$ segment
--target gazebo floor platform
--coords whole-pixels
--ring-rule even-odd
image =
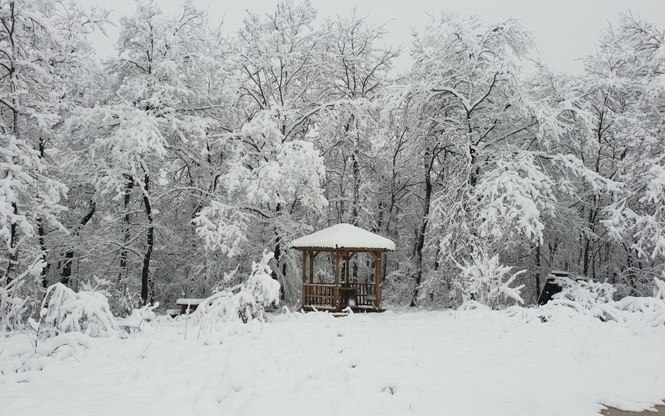
[[[324,305],[307,305],[301,308],[306,312],[322,311],[329,312],[333,313],[335,315],[344,316],[349,314],[344,311],[350,308],[353,313],[378,313],[385,312],[385,309],[380,308],[378,309],[374,307],[370,306],[356,306],[354,307],[348,306],[342,309],[339,309],[332,307]]]

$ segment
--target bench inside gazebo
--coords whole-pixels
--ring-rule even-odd
[[[355,311],[381,311],[381,285],[383,278],[382,257],[384,252],[396,250],[394,242],[386,238],[346,223],[341,223],[292,241],[290,247],[303,252],[302,275],[302,308],[307,311],[320,310],[339,312],[348,307]],[[332,276],[325,272],[325,268],[315,267],[315,261],[322,252],[329,253],[332,260]],[[363,266],[371,268],[371,272],[362,279],[358,275],[358,257],[365,252],[370,256]],[[355,258],[354,273],[350,262]]]

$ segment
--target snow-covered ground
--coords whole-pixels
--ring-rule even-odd
[[[543,324],[530,309],[513,308],[502,312],[483,310],[424,312],[389,312],[336,318],[324,313],[275,315],[271,322],[219,323],[215,334],[203,337],[194,323],[162,317],[129,338],[89,338],[76,332],[37,343],[36,351],[28,335],[22,334],[0,339],[0,415],[262,415],[541,415],[598,415],[604,404],[631,410],[648,409],[665,397],[665,327],[607,322],[583,315],[563,314]]]

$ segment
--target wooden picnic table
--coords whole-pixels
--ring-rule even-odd
[[[181,314],[185,314],[189,313],[194,312],[197,308],[205,299],[185,298],[181,298],[176,301],[177,305],[181,306]]]

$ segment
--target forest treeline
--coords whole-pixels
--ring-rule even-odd
[[[139,1],[134,14],[121,18],[115,56],[99,60],[86,36],[108,24],[108,12],[51,0],[0,0],[0,286],[3,312],[39,300],[53,283],[106,291],[116,312],[127,312],[144,303],[174,304],[177,297],[207,297],[216,289],[237,284],[265,249],[274,252],[271,268],[287,305],[296,306],[300,298],[300,254],[287,247],[294,238],[343,221],[395,240],[398,250],[386,256],[383,295],[387,304],[449,306],[478,295],[479,283],[470,267],[502,273],[526,270],[514,279],[526,303],[533,303],[550,270],[564,270],[616,285],[619,296],[651,294],[653,277],[663,275],[665,248],[665,31],[627,13],[601,33],[594,56],[584,57],[584,75],[557,74],[533,62],[535,48],[530,31],[515,19],[491,24],[476,18],[446,14],[412,37],[412,67],[398,73],[392,66],[400,51],[383,47],[384,28],[359,15],[321,18],[309,2],[284,1],[269,15],[248,13],[239,31],[230,37],[211,24],[207,13],[186,2],[178,15],[163,15],[156,1]]]

